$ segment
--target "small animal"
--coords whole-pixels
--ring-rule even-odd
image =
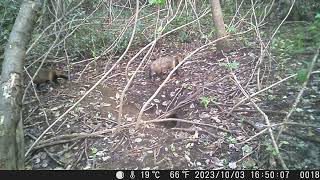
[[[52,83],[57,84],[59,83],[57,79],[60,78],[62,78],[68,80],[68,76],[63,73],[62,71],[56,70],[40,70],[36,76],[33,81],[36,85],[38,90],[40,89],[40,85],[46,83]]]
[[[170,70],[170,71],[178,65],[183,59],[182,55],[178,54],[179,55],[171,56],[165,56],[157,59],[151,63],[149,71],[149,76],[151,79],[152,81],[156,76],[160,76],[161,79],[163,79],[163,75],[166,71]],[[176,74],[178,74],[178,70],[177,69]]]

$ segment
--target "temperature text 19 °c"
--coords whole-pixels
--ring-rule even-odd
[[[155,178],[158,179],[162,176],[160,176],[160,171],[157,171],[153,170],[151,171],[141,171],[141,178],[144,179],[151,179]]]

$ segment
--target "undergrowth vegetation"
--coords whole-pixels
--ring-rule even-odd
[[[178,101],[173,102],[175,92],[182,92],[183,97],[196,90],[201,92],[192,105],[187,103],[187,111],[191,111],[188,118],[186,112],[181,113],[192,122],[196,120],[195,127],[203,119],[207,119],[208,126],[215,128],[214,132],[208,132],[204,129],[188,129],[192,134],[186,145],[172,143],[163,149],[165,153],[169,153],[173,159],[179,157],[179,152],[193,168],[215,162],[219,167],[251,169],[272,168],[283,168],[282,164],[278,162],[282,157],[290,169],[320,168],[319,143],[319,117],[319,71],[319,64],[312,66],[312,57],[320,46],[320,4],[314,0],[305,3],[310,6],[298,8],[304,2],[298,1],[292,7],[293,11],[288,14],[291,4],[286,1],[278,1],[273,4],[265,1],[237,1],[221,0],[225,27],[230,39],[230,50],[218,51],[214,44],[200,50],[180,67],[182,74],[170,79],[171,92],[167,92],[153,100],[148,113],[158,115],[168,110],[171,104],[179,105]],[[72,90],[81,95],[106,72],[107,67],[122,55],[127,48],[135,26],[135,35],[126,57],[117,66],[116,74],[111,75],[104,81],[113,80],[115,98],[107,89],[105,97],[115,100],[116,104],[101,103],[104,99],[89,104],[95,104],[94,111],[95,115],[102,114],[95,108],[115,106],[113,110],[120,106],[120,95],[126,87],[135,89],[123,95],[125,99],[132,95],[135,109],[144,105],[143,98],[162,83],[149,81],[147,74],[149,62],[160,56],[180,52],[190,52],[216,39],[217,33],[210,9],[211,5],[209,1],[196,1],[197,7],[190,1],[184,1],[179,5],[178,1],[153,0],[141,1],[137,23],[134,22],[135,1],[119,1],[115,2],[96,0],[84,0],[81,5],[78,0],[65,2],[62,12],[58,12],[51,3],[52,1],[46,1],[33,32],[30,44],[31,50],[26,57],[26,69],[35,64],[45,67],[59,66],[63,69],[67,68],[77,86]],[[0,0],[0,65],[2,63],[5,46],[22,1]],[[142,63],[144,58],[139,55],[135,63],[127,60],[135,56],[137,52],[159,37],[160,33],[164,34],[177,28],[181,28],[156,42],[152,54]],[[211,160],[200,163],[196,161],[198,153],[195,147],[200,144],[211,150],[215,148],[214,153],[202,152]],[[98,146],[91,146],[88,154],[95,160],[102,154]],[[269,131],[256,139],[251,137],[271,126],[277,140],[270,137]],[[116,115],[109,110],[103,123],[110,122],[115,123]],[[150,134],[146,133],[129,142],[139,144]],[[278,138],[279,128],[289,122],[297,126],[288,126]],[[145,149],[141,148],[142,160],[149,155],[156,155],[156,151],[150,150],[147,154],[143,154]],[[89,120],[82,120],[80,115],[73,115],[84,122],[100,119],[90,114]],[[127,80],[137,72],[137,80],[131,85]],[[94,112],[82,107],[77,107],[76,112]],[[123,145],[119,140],[127,141],[127,137],[122,138],[113,141]],[[126,114],[126,124],[134,119]],[[81,79],[90,75],[85,86]],[[95,62],[95,70],[91,69],[91,62]],[[239,144],[247,139],[251,141],[245,144]],[[292,115],[289,120],[284,120],[288,114]],[[191,152],[197,152],[191,159]],[[91,125],[83,126],[92,130]],[[108,156],[107,160],[118,156]],[[315,71],[313,75],[309,77],[311,71]],[[279,86],[272,86],[280,81]],[[70,95],[64,90],[63,95]],[[161,103],[160,98],[167,98]],[[156,162],[155,157],[149,162]],[[199,18],[205,11],[207,14]],[[199,132],[207,135],[199,136]],[[289,80],[281,81],[290,76]],[[103,88],[111,85],[106,83]],[[135,73],[133,67],[138,68]],[[218,130],[225,131],[218,134]],[[194,143],[199,139],[199,144]],[[201,137],[212,137],[206,139]]]

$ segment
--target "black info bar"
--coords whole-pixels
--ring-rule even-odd
[[[1,179],[9,179],[22,177],[25,178],[29,176],[33,178],[37,178],[38,177],[42,179],[47,178],[55,178],[56,180],[60,180],[60,178],[70,179],[79,178],[89,180],[105,179],[108,180],[156,180],[160,179],[161,180],[184,180],[207,179],[275,179],[320,179],[320,170],[73,170],[69,171],[63,170],[54,171],[44,170],[38,171],[0,171],[0,175]]]

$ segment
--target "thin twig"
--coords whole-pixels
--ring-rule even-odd
[[[250,99],[248,93],[244,90],[242,86],[233,72],[231,68],[230,73],[232,75],[233,79],[232,79],[240,89],[243,94],[247,97],[248,97],[250,101],[254,106],[263,116],[267,125],[270,126],[271,126],[271,124],[267,115],[261,110],[257,104]],[[271,128],[268,128],[269,134],[271,138],[273,145],[277,154],[277,157],[279,160],[283,169],[288,169],[281,155],[277,144],[275,140],[273,132]],[[228,58],[227,56],[226,58],[228,63],[229,63]]]
[[[318,48],[310,65],[309,70],[307,75],[306,80],[303,84],[300,91],[297,96],[294,103],[286,117],[283,119],[283,123],[285,123],[290,120],[289,119],[291,115],[295,110],[297,106],[300,101],[308,83],[311,75],[312,70],[314,67],[318,57],[319,53],[319,48]],[[281,127],[278,134],[276,138],[276,141],[280,140],[279,139],[279,137],[284,129],[284,126],[281,126]]]

